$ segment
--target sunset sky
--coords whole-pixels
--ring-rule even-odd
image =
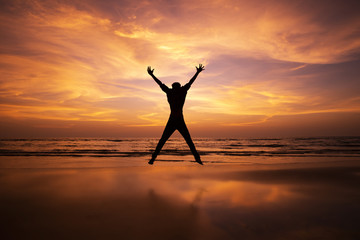
[[[143,1],[129,0],[57,0],[14,0],[2,1],[0,11],[0,55],[0,137],[89,136],[137,137],[141,136],[160,137],[169,114],[169,109],[166,96],[146,72],[147,65],[155,68],[154,74],[169,87],[174,80],[184,84],[196,73],[195,65],[202,63],[206,68],[199,76],[188,93],[184,109],[184,116],[193,137],[258,137],[360,135],[360,1],[302,0],[218,0],[214,1],[166,0]]]

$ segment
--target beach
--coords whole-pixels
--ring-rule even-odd
[[[0,171],[0,199],[2,234],[2,239],[360,239],[360,161],[355,159],[348,161],[322,161],[317,163],[247,164],[207,164],[201,166],[191,162],[157,162],[152,166],[146,165],[146,158],[139,158],[137,166],[105,167],[94,166],[86,167],[76,162],[76,158],[69,158],[76,163],[62,165],[53,165],[43,164],[36,167],[18,167],[22,165],[20,156],[12,165],[2,164]],[[11,162],[11,158],[1,157],[2,162]]]
[[[360,152],[359,137],[321,137],[317,138],[223,139],[194,139],[195,143],[202,157],[203,166],[196,163],[182,138],[173,138],[169,140],[153,165],[147,164],[158,139],[90,138],[0,139],[0,218],[3,239],[360,239]]]

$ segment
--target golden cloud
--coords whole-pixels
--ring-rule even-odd
[[[0,25],[3,39],[0,63],[2,102],[0,102],[2,116],[20,118],[71,120],[118,121],[125,126],[155,126],[162,125],[168,110],[165,96],[146,73],[146,66],[151,65],[156,69],[155,74],[166,84],[176,81],[187,82],[195,71],[193,66],[201,62],[207,66],[189,93],[186,109],[190,114],[189,121],[196,124],[205,118],[212,123],[227,125],[244,125],[261,123],[276,115],[290,115],[310,113],[360,111],[356,94],[342,94],[337,84],[325,84],[330,78],[326,73],[311,69],[321,65],[340,64],[355,59],[360,47],[360,38],[357,33],[360,23],[358,15],[354,14],[335,25],[330,21],[316,20],[316,15],[324,10],[316,6],[313,11],[304,12],[297,3],[257,1],[201,1],[194,5],[191,1],[182,1],[175,5],[162,1],[138,1],[118,4],[112,1],[101,3],[83,2],[63,3],[48,1],[15,1],[5,6]],[[345,76],[357,90],[353,75]],[[325,92],[322,86],[330,86],[331,90]],[[315,96],[310,88],[318,91]],[[321,82],[318,87],[314,82]]]

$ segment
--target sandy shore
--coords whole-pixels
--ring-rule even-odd
[[[16,169],[0,169],[0,199],[2,239],[360,239],[360,160],[342,163],[264,165],[233,165],[183,166],[179,164],[167,167],[162,165],[133,167],[80,169],[75,167],[70,168]]]

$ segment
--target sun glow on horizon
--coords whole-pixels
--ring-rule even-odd
[[[360,18],[350,5],[342,7],[347,16],[339,15],[335,17],[342,20],[336,26],[328,16],[334,16],[339,6],[329,6],[327,14],[317,3],[311,7],[298,1],[293,3],[257,1],[253,2],[224,0],[193,5],[190,1],[182,1],[174,5],[158,0],[150,4],[146,1],[137,1],[116,3],[109,1],[95,3],[91,1],[77,1],[70,3],[34,0],[30,1],[13,1],[5,4],[2,10],[0,27],[3,36],[0,63],[1,117],[15,129],[18,122],[28,121],[28,127],[39,126],[38,121],[50,120],[43,131],[61,126],[74,126],[68,122],[95,122],[106,124],[110,122],[116,126],[136,128],[163,126],[167,119],[169,110],[165,95],[145,72],[148,64],[155,68],[155,76],[168,85],[175,81],[185,84],[195,72],[195,65],[203,62],[206,70],[201,73],[189,92],[184,110],[186,119],[193,128],[220,128],[224,126],[264,126],[278,116],[295,116],[307,114],[319,114],[319,121],[326,119],[325,113],[338,114],[349,113],[360,114],[359,81],[359,71],[356,67],[359,60],[360,39],[356,32],[360,25]],[[314,16],[322,16],[323,19],[314,20]],[[300,122],[301,118],[293,122],[294,126]],[[344,115],[344,121],[349,119]]]

